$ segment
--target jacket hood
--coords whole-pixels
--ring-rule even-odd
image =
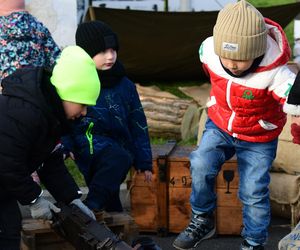
[[[49,81],[51,74],[42,67],[31,68],[31,67],[19,69],[14,72],[14,73],[3,79],[1,84],[3,89],[2,90],[2,95],[20,98],[36,106],[40,109],[47,114],[51,112],[50,107],[45,98],[43,92],[44,86],[48,83],[50,86],[50,81]]]
[[[291,50],[286,36],[285,33],[282,28],[279,24],[267,18],[265,18],[266,25],[268,30],[268,34],[267,49],[266,53],[260,65],[257,69],[256,72],[268,71],[279,66],[284,65],[290,60],[291,54]]]

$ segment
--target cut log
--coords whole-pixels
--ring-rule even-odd
[[[165,121],[161,121],[149,119],[147,119],[149,130],[151,129],[153,131],[165,131],[169,132],[180,133],[181,124],[177,125],[171,122]]]
[[[174,124],[179,125],[181,124],[179,118],[183,116],[184,112],[182,112],[182,115],[176,116],[176,114],[168,113],[163,113],[155,111],[145,111],[145,116],[146,114],[147,119],[155,121],[163,121],[170,122]]]
[[[137,84],[137,88],[144,111],[147,119],[148,125],[148,129],[150,136],[154,137],[158,137],[180,139],[182,134],[181,131],[182,123],[184,115],[191,105],[195,106],[196,102],[193,100],[181,99],[167,92],[161,91],[156,86],[152,87],[143,87]]]

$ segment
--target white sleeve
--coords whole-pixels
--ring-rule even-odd
[[[280,66],[273,78],[272,82],[269,86],[269,91],[273,92],[274,99],[278,99],[282,104],[287,97],[294,83],[296,76],[286,65],[284,66]]]

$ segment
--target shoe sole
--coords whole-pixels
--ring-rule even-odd
[[[173,247],[180,250],[192,250],[196,248],[202,241],[212,238],[215,234],[216,232],[216,228],[215,228],[200,240],[197,242],[196,242],[194,246],[190,248],[182,248],[178,246],[176,246],[173,242]]]

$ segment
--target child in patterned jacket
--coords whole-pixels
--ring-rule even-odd
[[[60,50],[59,48],[53,39],[48,29],[33,16],[26,11],[24,0],[0,0],[0,77],[0,81],[7,76],[13,73],[16,69],[28,66],[43,66],[52,68],[57,58],[60,54]]]

